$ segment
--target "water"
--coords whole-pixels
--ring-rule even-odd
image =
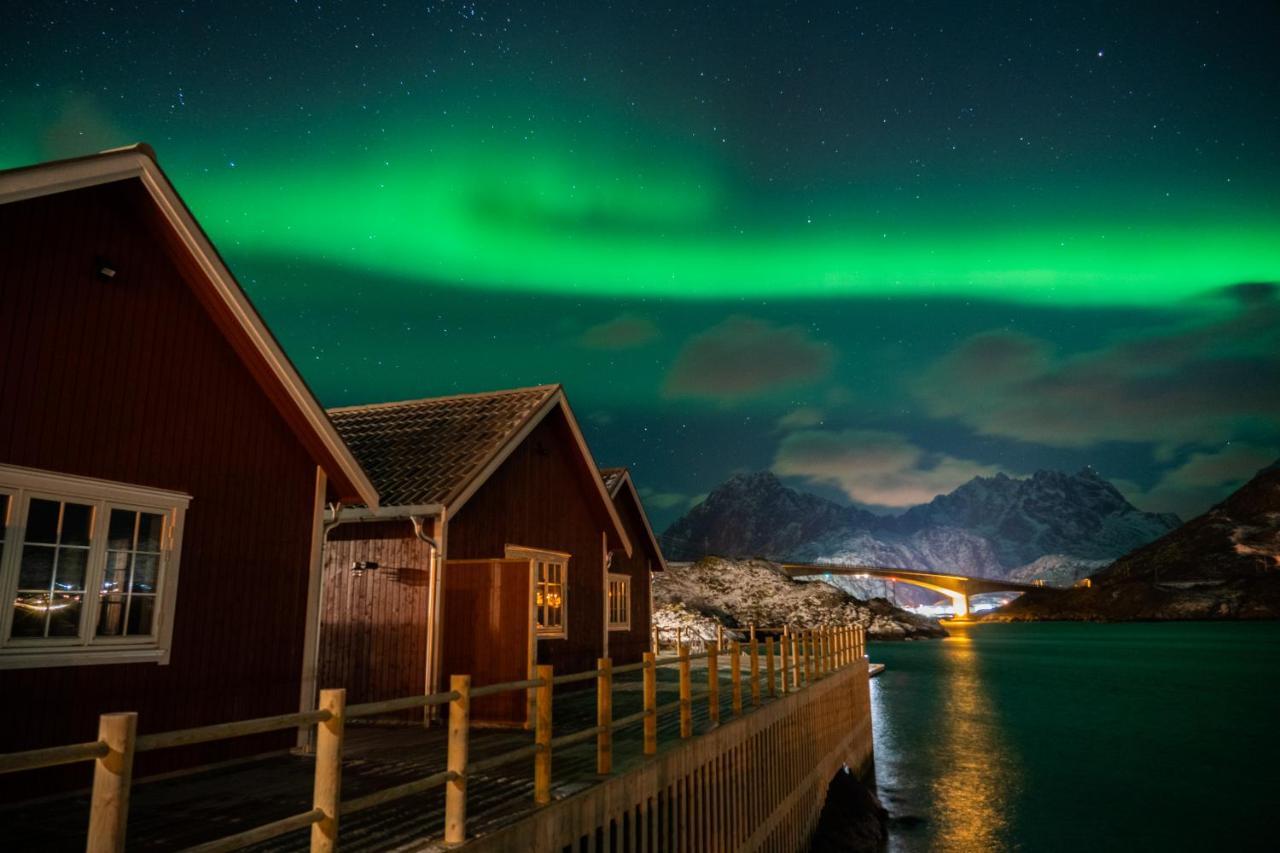
[[[941,641],[870,644],[870,658],[889,667],[872,685],[877,781],[881,797],[893,817],[889,851],[985,851],[1280,850],[1280,623],[1084,624],[974,624]]]

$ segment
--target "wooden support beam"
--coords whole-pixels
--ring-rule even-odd
[[[718,725],[720,718],[719,695],[718,660],[718,648],[708,649],[707,665],[708,681],[708,708],[709,718],[712,725]]]
[[[469,737],[470,675],[453,674],[450,680],[450,691],[459,695],[448,704],[447,770],[458,775],[446,783],[444,842],[448,845],[462,844],[465,840],[467,781],[466,772],[468,763]]]
[[[330,718],[317,724],[313,797],[313,807],[325,815],[312,825],[310,849],[312,853],[331,853],[337,849],[341,795],[342,750],[345,724],[345,689],[327,689],[320,692],[318,709],[327,711],[331,714]]]
[[[597,667],[599,673],[597,677],[597,725],[600,729],[597,735],[597,773],[603,775],[611,774],[612,767],[612,666],[610,657],[598,658]]]
[[[136,737],[137,714],[133,712],[104,714],[99,717],[98,741],[107,746],[107,753],[95,760],[88,833],[86,853],[123,853],[125,844]]]
[[[735,716],[742,715],[742,703],[740,643],[734,639],[731,643],[731,674],[732,696],[732,709]]]
[[[767,691],[770,698],[777,697],[774,638],[771,636],[766,638],[766,661],[767,683]]]
[[[813,684],[814,676],[814,658],[813,639],[814,633],[812,629],[806,629],[804,640],[805,668],[805,685]]]
[[[552,731],[552,709],[554,668],[550,665],[537,665],[536,670],[536,678],[541,682],[535,689],[535,744],[538,748],[535,757],[534,794],[536,803],[545,804],[550,802],[552,755],[551,749]]]
[[[678,651],[679,659],[679,692],[680,730],[681,738],[688,738],[692,736],[691,681],[689,650],[687,645],[681,644]]]
[[[656,653],[648,652],[643,655],[644,667],[642,671],[643,681],[643,697],[645,716],[643,723],[644,739],[644,755],[654,755],[657,751],[657,697],[656,678],[657,674],[656,661]]]

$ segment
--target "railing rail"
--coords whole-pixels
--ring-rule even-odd
[[[202,853],[237,849],[310,827],[312,853],[336,850],[341,817],[446,785],[444,843],[465,842],[467,780],[490,769],[534,758],[534,801],[542,805],[551,801],[552,761],[554,751],[596,738],[598,772],[608,776],[612,766],[612,732],[643,722],[645,755],[657,752],[657,720],[662,714],[679,711],[681,740],[693,737],[692,708],[694,701],[708,700],[711,723],[719,722],[719,673],[725,648],[723,631],[704,651],[693,653],[686,643],[678,643],[675,656],[659,658],[655,652],[646,652],[641,662],[614,667],[608,658],[599,659],[597,669],[555,676],[551,666],[538,666],[535,678],[471,688],[468,675],[453,675],[449,691],[346,706],[344,689],[321,690],[318,709],[146,735],[136,735],[137,714],[102,714],[97,741],[0,755],[0,774],[94,760],[95,764],[87,848],[92,853],[120,853],[124,846],[133,760],[137,753],[315,725],[315,764],[312,809],[191,848]],[[447,770],[344,801],[340,799],[345,720],[448,704]],[[860,626],[828,626],[799,630],[784,625],[776,645],[773,628],[762,643],[756,640],[757,627],[750,626],[746,643],[735,639],[728,644],[733,716],[741,716],[744,656],[753,710],[761,704],[762,693],[774,696],[790,693],[864,657],[866,636]],[[535,743],[475,762],[469,761],[470,703],[474,698],[533,689]],[[593,679],[597,681],[597,725],[551,737],[553,687]],[[612,717],[613,677],[637,671],[643,674],[643,710],[617,719]],[[671,666],[679,668],[679,699],[659,705],[657,701],[656,671]],[[708,686],[693,687],[690,663],[708,660]],[[761,684],[763,654],[766,684]]]

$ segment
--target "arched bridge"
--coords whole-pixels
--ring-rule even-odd
[[[781,568],[793,578],[827,575],[843,575],[864,578],[873,578],[889,580],[911,584],[937,592],[951,599],[954,606],[954,618],[961,619],[967,618],[970,612],[969,597],[985,593],[1017,591],[1022,592],[1038,588],[1041,584],[1028,584],[1004,580],[895,568],[838,564],[812,564],[784,563]]]

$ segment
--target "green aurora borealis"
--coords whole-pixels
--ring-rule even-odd
[[[907,4],[881,10],[817,3],[799,9],[452,3],[335,5],[26,9],[0,67],[0,168],[146,140],[323,402],[331,405],[563,381],[601,463],[633,465],[659,527],[735,470],[797,471],[795,458],[830,449],[830,476],[791,474],[793,484],[893,511],[888,496],[936,494],[975,474],[1095,465],[1144,508],[1196,512],[1280,452],[1280,334],[1273,282],[1280,281],[1280,89],[1269,37],[1280,25],[1276,8],[1116,10],[1107,4],[971,10],[944,3]]]

